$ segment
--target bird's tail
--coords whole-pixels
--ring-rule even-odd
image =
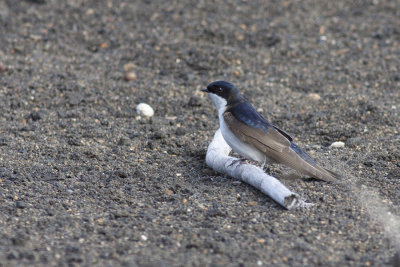
[[[307,168],[302,172],[305,174],[309,175],[314,178],[325,181],[334,182],[340,179],[342,177],[339,174],[327,169],[317,165],[313,165],[315,166],[309,166],[312,168]]]
[[[320,166],[305,152],[295,145],[292,145],[292,147],[287,149],[286,152],[281,154],[280,157],[275,157],[279,160],[276,160],[304,174],[317,179],[325,181],[334,182],[341,178],[341,175],[329,170],[324,168]]]

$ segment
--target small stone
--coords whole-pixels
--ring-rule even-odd
[[[166,136],[164,132],[160,131],[156,131],[153,136],[154,139],[164,139]]]
[[[84,144],[81,142],[82,141],[73,137],[72,137],[68,139],[68,144],[72,146],[81,146]]]
[[[201,106],[202,102],[201,104],[201,99],[197,96],[191,96],[189,100],[188,105],[192,107],[196,107]]]
[[[19,258],[19,255],[17,251],[13,250],[7,255],[7,259],[10,260],[14,260]]]
[[[37,121],[41,119],[42,119],[42,115],[41,112],[35,111],[33,111],[30,115],[30,116],[33,121]]]
[[[313,93],[311,93],[307,95],[307,97],[308,99],[313,101],[317,101],[321,99],[321,96],[319,94]]]
[[[130,143],[130,139],[126,137],[121,137],[118,143],[118,145],[123,146],[129,145]]]
[[[6,138],[0,138],[0,146],[7,146],[8,143]]]
[[[176,130],[176,135],[181,136],[185,135],[186,133],[186,132],[185,128],[181,127],[178,127]]]
[[[23,201],[16,201],[16,207],[20,209],[24,209],[24,208],[28,207],[27,203]]]
[[[27,235],[21,232],[17,233],[16,234],[13,238],[12,236],[11,240],[12,244],[18,246],[23,246],[27,243],[26,242],[30,240],[30,237]]]
[[[146,241],[148,239],[147,236],[143,235],[141,235],[141,239],[144,241]]]
[[[134,68],[135,70],[135,64],[134,64],[130,62],[130,63],[125,64],[123,67],[123,68],[125,72],[129,72],[133,70]]]
[[[332,148],[343,148],[345,145],[345,143],[340,141],[336,141],[338,142],[334,142],[329,146]]]
[[[171,196],[169,195],[173,195],[173,191],[169,189],[165,189],[164,192],[165,194]]]
[[[140,116],[151,117],[154,115],[154,111],[152,107],[149,105],[145,103],[141,103],[137,105],[136,110],[137,112]]]
[[[95,13],[93,9],[91,8],[90,8],[86,11],[86,15],[93,15]]]
[[[48,208],[47,210],[46,208],[47,215],[50,216],[54,216],[56,213],[57,212],[53,209]]]
[[[138,79],[137,78],[137,77],[136,73],[131,71],[132,72],[129,72],[125,73],[124,78],[126,81],[130,81]]]
[[[128,176],[128,174],[122,170],[119,170],[115,171],[115,174],[121,178],[127,178]]]

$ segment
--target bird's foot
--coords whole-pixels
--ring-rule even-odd
[[[270,166],[261,166],[261,170],[262,168],[264,172],[269,173],[271,172]]]
[[[238,159],[234,160],[233,160],[231,164],[228,165],[230,166],[234,165],[238,163],[238,165],[239,165],[243,164],[247,162],[247,160],[243,158]]]
[[[269,165],[265,166],[266,165],[266,161],[265,161],[260,165],[262,166],[260,166],[263,171],[267,173],[271,172],[270,171],[270,166]]]

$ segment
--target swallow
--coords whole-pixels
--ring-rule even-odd
[[[270,123],[259,114],[255,109],[242,95],[240,89],[231,83],[224,81],[216,81],[209,84],[206,89],[202,89],[202,91],[208,93],[216,106],[218,110],[219,123],[222,135],[225,140],[234,151],[246,159],[260,162],[263,167],[265,163],[276,163],[283,164],[303,174],[320,180],[332,182],[336,181],[340,176],[333,172],[318,165],[309,155],[293,142],[293,138],[287,133]]]

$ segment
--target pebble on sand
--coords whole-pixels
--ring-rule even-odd
[[[132,63],[128,63],[124,65],[123,68],[125,72],[129,72],[135,69],[135,65]]]
[[[137,77],[136,73],[131,71],[132,72],[128,72],[124,75],[124,79],[127,81],[130,81],[138,79],[137,78]]]
[[[333,142],[330,146],[330,147],[335,148],[343,148],[345,145],[345,143],[340,141],[336,141],[338,142]]]
[[[152,107],[149,105],[145,103],[141,103],[137,105],[136,110],[139,115],[147,117],[152,117],[154,115],[154,111]]]
[[[321,96],[319,94],[315,93],[311,93],[307,95],[307,97],[308,99],[313,101],[317,101],[321,99]]]

